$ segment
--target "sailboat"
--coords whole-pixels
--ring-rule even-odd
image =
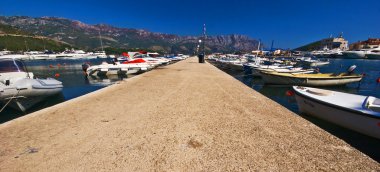
[[[103,43],[102,42],[102,38],[100,33],[100,29],[98,32],[99,33],[99,37],[101,45],[101,47],[102,51],[95,51],[94,55],[95,55],[99,58],[107,58],[107,56],[104,50]]]

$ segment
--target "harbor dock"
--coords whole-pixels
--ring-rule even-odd
[[[239,81],[208,63],[198,63],[198,58],[192,57],[174,64],[160,67],[152,71],[130,78],[113,85],[54,106],[18,118],[0,125],[0,171],[199,171],[358,171],[380,171],[380,164],[338,138],[245,85]]]

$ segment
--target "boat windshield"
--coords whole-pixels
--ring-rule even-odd
[[[0,60],[0,73],[13,72],[25,72],[25,70],[24,66],[21,61],[16,60],[12,59],[3,59],[5,60]]]

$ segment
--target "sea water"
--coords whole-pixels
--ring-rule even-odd
[[[328,132],[336,136],[379,162],[380,162],[380,140],[366,136],[356,132],[346,129],[325,121],[299,113],[297,103],[294,96],[287,96],[286,92],[293,89],[289,86],[282,86],[264,85],[264,84],[261,78],[255,78],[249,75],[244,74],[244,72],[238,72],[226,69],[221,69],[223,70],[250,87],[285,107]],[[325,87],[321,89],[327,89],[349,93],[376,97],[380,98],[380,83],[377,82],[380,77],[380,60],[356,59],[329,59],[330,64],[318,67],[320,72],[325,73],[337,73],[346,72],[349,67],[353,65],[357,66],[355,73],[361,74],[365,75],[361,82],[349,84],[345,86],[333,87]]]
[[[87,63],[93,65],[97,65],[105,61],[111,62],[111,59],[93,59],[89,60],[85,59],[79,60],[71,60],[59,59],[57,60],[42,60],[24,61],[28,71],[33,73],[35,77],[40,78],[54,78],[62,82],[64,87],[61,94],[58,94],[47,98],[43,101],[37,104],[27,111],[25,112],[20,112],[7,107],[0,113],[0,124],[27,114],[62,102],[75,98],[94,91],[105,87],[131,76],[118,76],[100,77],[86,76],[82,69],[82,64]]]

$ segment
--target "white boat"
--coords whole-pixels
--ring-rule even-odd
[[[329,64],[330,62],[326,60],[324,61],[317,59],[313,59],[310,57],[299,57],[295,60],[298,60],[298,64],[299,63],[302,65],[313,67],[325,65]]]
[[[144,60],[146,64],[148,64],[153,67],[157,67],[156,66],[169,64],[171,60],[164,58],[157,57],[157,58],[150,57],[143,55],[139,55],[135,57],[127,60],[132,61],[140,59]]]
[[[380,50],[373,50],[371,51],[366,54],[366,55],[368,59],[380,59]]]
[[[344,51],[342,53],[344,58],[350,58],[355,59],[360,58],[358,59],[362,58],[365,58],[366,50],[360,49],[362,50],[358,50]]]
[[[286,73],[290,73],[294,74],[301,73],[307,74],[305,73],[312,73],[316,71],[313,69],[305,69],[301,67],[292,67],[290,68],[271,68],[267,69],[263,68],[257,68],[256,70],[259,72],[271,72]]]
[[[97,56],[93,54],[95,53],[90,52],[86,52],[82,50],[77,50],[71,49],[73,50],[67,50],[61,53],[57,54],[56,53],[56,58],[59,59],[81,59],[86,58],[88,59],[97,58]]]
[[[25,60],[29,60],[30,58],[30,56],[22,54],[6,54],[8,55],[4,55],[0,56],[0,59],[16,59]]]
[[[380,99],[375,97],[358,95],[339,92],[321,89],[307,87],[293,86],[295,93],[296,99],[300,112],[328,121],[335,124],[375,138],[380,139]]]
[[[49,53],[48,51],[44,52],[36,51],[27,51],[29,52],[24,52],[25,55],[28,55],[30,60],[49,60],[54,59],[56,58],[56,54],[55,54],[51,52]]]
[[[147,64],[143,63],[129,64],[121,64],[118,62],[113,63],[115,64],[108,64],[110,63],[103,62],[102,64],[98,65],[90,66],[87,64],[82,65],[83,72],[84,71],[85,71],[87,75],[94,75],[92,76],[101,75],[120,75],[131,74],[142,73],[151,69],[151,66]]]
[[[341,73],[341,74],[326,73],[322,74],[322,73],[313,74],[295,73],[297,74],[292,73],[288,73],[268,72],[261,72],[261,75],[263,80],[265,84],[284,85],[291,85],[314,86],[332,86],[345,85],[351,83],[358,82],[362,79],[362,75],[352,74]]]
[[[348,51],[344,51],[343,54],[345,58],[367,58],[367,55],[371,53],[372,52],[380,51],[380,47],[375,47],[377,48],[364,49]]]
[[[52,78],[42,79],[33,79],[33,74],[27,71],[25,67],[22,62],[16,59],[0,59],[0,101],[4,104],[3,108],[9,105],[11,107],[17,110],[25,111],[43,100],[47,97],[60,93],[63,87],[62,83]]]
[[[250,65],[252,73],[252,76],[257,77],[261,77],[261,71],[270,71],[275,72],[280,69],[286,69],[293,68],[293,66],[277,64],[276,62],[276,64],[266,65],[256,65],[252,64]]]
[[[96,51],[94,52],[96,53],[92,54],[98,58],[107,58],[108,57],[105,52],[106,51]]]
[[[312,55],[319,57],[332,58],[340,57],[344,54],[342,54],[343,51],[339,48],[329,49],[326,47],[325,46],[322,50],[314,51],[311,52]]]
[[[286,73],[272,72],[262,71],[261,74],[263,80],[265,84],[284,85],[290,85],[313,86],[332,86],[345,85],[347,84],[361,81],[363,76],[358,74],[353,73],[357,65],[354,65],[348,68],[346,73],[335,74],[333,73],[315,73],[311,74],[305,73]]]
[[[0,51],[0,56],[5,55],[13,53],[12,52],[5,49],[2,51]]]

